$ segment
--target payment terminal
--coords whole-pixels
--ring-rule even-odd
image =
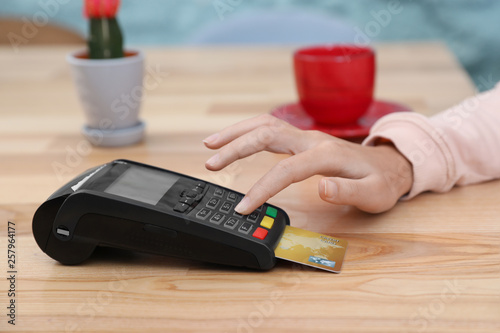
[[[244,195],[215,184],[178,173],[127,160],[116,160],[87,171],[74,179],[55,192],[39,207],[34,216],[32,227],[37,244],[50,257],[64,264],[79,264],[88,258],[97,246],[105,246],[164,255],[175,256],[216,263],[266,270],[272,268],[276,261],[274,251],[289,221],[287,214],[280,208],[266,203],[250,214],[244,216],[235,212],[234,208]]]

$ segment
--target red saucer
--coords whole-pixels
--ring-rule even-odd
[[[314,120],[305,112],[299,103],[286,104],[278,107],[271,111],[272,115],[287,122],[296,127],[305,130],[318,130],[343,139],[351,139],[355,138],[359,139],[368,136],[371,126],[380,118],[388,114],[396,112],[408,112],[413,110],[404,105],[392,102],[376,100],[371,105],[366,114],[360,118],[356,124],[342,125],[330,125],[316,124]]]

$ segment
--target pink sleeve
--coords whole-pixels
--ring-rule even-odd
[[[375,145],[377,140],[383,138],[391,141],[402,154],[411,162],[413,167],[414,181],[412,188],[405,198],[411,198],[424,191],[444,192],[449,190],[455,185],[465,185],[500,178],[500,83],[494,89],[470,98],[458,105],[429,118],[416,113],[395,113],[382,118],[372,128],[369,137],[364,140],[363,145]]]

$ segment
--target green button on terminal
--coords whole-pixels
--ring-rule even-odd
[[[274,218],[277,216],[277,209],[276,209],[272,207],[267,207],[266,214],[266,215],[270,216]]]

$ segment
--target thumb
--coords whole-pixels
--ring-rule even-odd
[[[395,203],[378,188],[378,184],[373,184],[369,177],[360,179],[350,179],[335,177],[325,177],[320,180],[318,189],[320,197],[325,201],[335,204],[342,205],[353,205],[364,211],[372,213],[378,213],[390,209]]]

